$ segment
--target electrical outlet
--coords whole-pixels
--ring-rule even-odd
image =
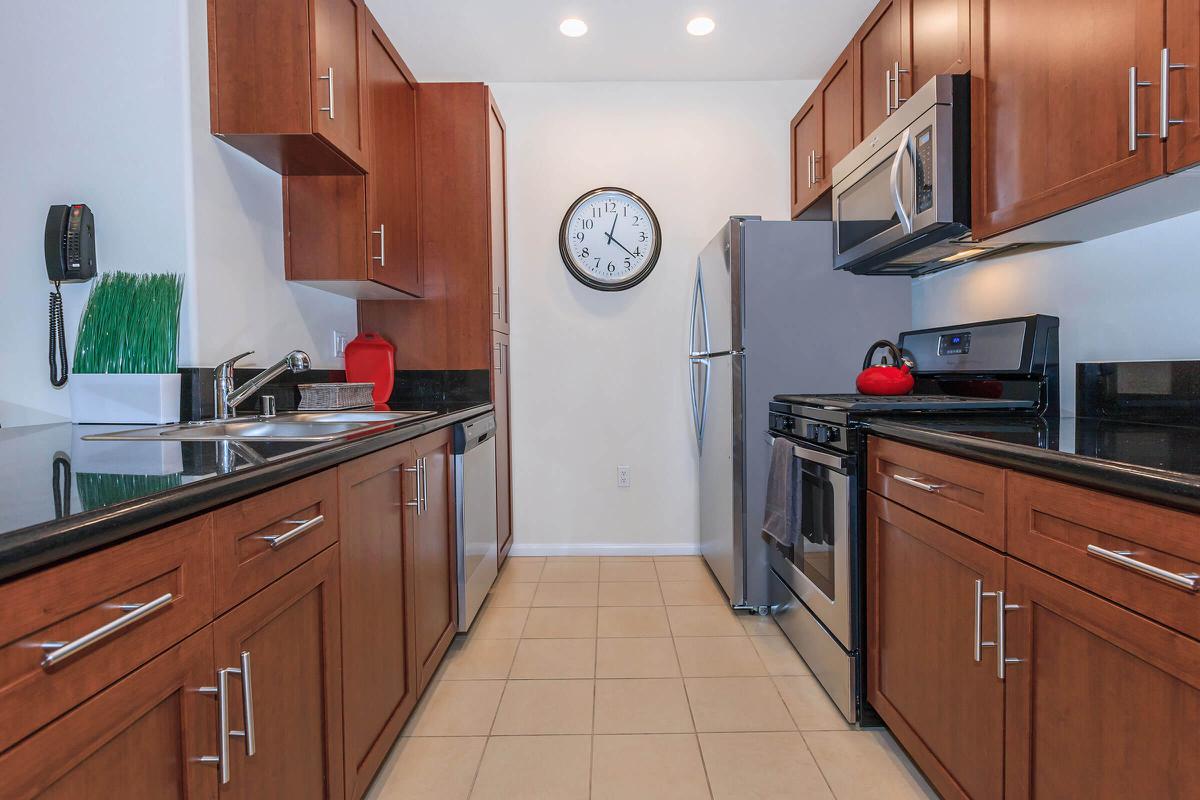
[[[628,466],[618,466],[618,475],[617,482],[618,488],[629,488],[631,485],[631,468]]]
[[[347,344],[351,338],[351,334],[335,330],[333,332],[333,351],[335,359],[344,357]]]

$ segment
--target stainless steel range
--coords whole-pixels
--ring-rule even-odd
[[[914,394],[900,397],[870,397],[859,395],[777,395],[771,404],[768,438],[772,448],[770,485],[777,493],[769,499],[762,537],[768,546],[771,612],[849,722],[861,722],[870,711],[865,704],[865,569],[865,500],[866,434],[870,419],[879,416],[927,415],[1038,415],[1058,412],[1058,318],[1036,315],[1024,317],[902,333],[898,341],[902,354],[913,363],[918,377]]]

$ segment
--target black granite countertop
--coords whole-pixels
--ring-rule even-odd
[[[878,435],[939,451],[1157,503],[1200,512],[1200,426],[1129,421],[1100,417],[1002,417],[981,415],[974,418],[909,417],[871,419],[868,429]]]
[[[128,426],[73,425],[69,423],[0,429],[0,579],[4,579],[141,533],[334,465],[491,411],[491,404],[442,402],[419,406],[436,414],[359,438],[325,443],[301,442],[260,443],[243,441],[231,450],[225,442],[87,441],[82,436]],[[407,410],[394,403],[395,410]]]

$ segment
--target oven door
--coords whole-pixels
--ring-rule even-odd
[[[853,649],[852,624],[855,603],[851,570],[853,522],[851,513],[855,488],[854,457],[794,443],[787,506],[795,509],[799,525],[793,542],[783,541],[777,532],[762,531],[764,538],[771,545],[769,559],[771,567],[847,650]]]

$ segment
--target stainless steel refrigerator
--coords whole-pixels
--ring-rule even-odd
[[[768,605],[766,544],[760,536],[770,455],[766,437],[769,401],[775,394],[851,392],[869,344],[912,326],[910,279],[902,277],[857,276],[833,269],[833,223],[764,221],[756,217],[732,217],[698,256],[691,311],[690,362],[693,420],[699,459],[700,550],[734,607],[760,608]]]

